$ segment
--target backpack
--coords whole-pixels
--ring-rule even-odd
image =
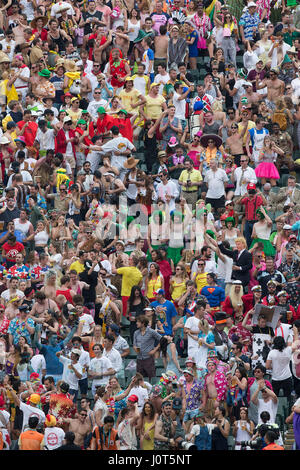
[[[273,123],[276,123],[280,126],[280,130],[285,131],[287,128],[288,123],[286,115],[283,109],[282,111],[279,110],[275,110],[273,115],[272,120]]]

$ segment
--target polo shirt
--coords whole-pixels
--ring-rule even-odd
[[[192,182],[201,182],[203,178],[199,170],[193,169],[191,170],[193,171],[189,171],[185,169],[181,173],[179,179],[179,181],[185,183],[189,180]],[[187,192],[190,192],[198,190],[198,186],[192,185],[189,187],[184,187],[183,191]]]
[[[139,347],[140,349],[139,353],[137,355],[137,359],[145,359],[150,358],[149,353],[155,346],[155,342],[157,341],[159,342],[161,338],[161,335],[150,327],[147,327],[143,336],[141,332],[139,329],[134,332],[133,342],[133,346],[135,347]]]

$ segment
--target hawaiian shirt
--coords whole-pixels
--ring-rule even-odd
[[[246,40],[252,40],[254,39],[253,28],[256,28],[257,31],[260,23],[260,19],[258,13],[254,13],[254,15],[249,15],[251,14],[247,11],[241,16],[240,20],[239,25],[244,27],[244,36]]]
[[[186,385],[186,381],[185,377],[183,380],[183,384],[186,396],[186,409],[189,410],[193,410],[198,409],[201,403],[201,393],[203,389],[204,384],[204,380],[194,380],[193,384],[189,392],[188,391]]]
[[[11,321],[8,330],[8,334],[11,334],[13,337],[13,343],[14,345],[18,344],[19,338],[23,335],[26,339],[28,344],[31,345],[31,336],[29,332],[26,327],[26,325],[33,328],[35,327],[35,324],[33,320],[29,318],[26,322],[21,320],[17,317],[12,320]]]
[[[41,274],[46,274],[47,272],[50,268],[49,266],[42,267],[38,265],[38,266],[33,267],[30,272],[30,275],[32,280],[35,280],[40,278]]]
[[[4,315],[2,322],[0,324],[0,334],[5,334],[3,335],[7,334],[8,328],[9,328],[10,320]]]
[[[221,372],[217,370],[216,371],[214,380],[214,384],[217,392],[217,399],[218,401],[222,401],[226,399],[228,384],[226,376]],[[205,378],[205,388],[207,388],[207,382],[208,374]]]
[[[43,197],[38,193],[37,194],[37,204],[40,208],[48,210],[47,209],[47,204],[45,198]],[[26,196],[26,200],[25,201],[24,206],[28,211],[29,209],[28,200],[30,197],[30,195]]]

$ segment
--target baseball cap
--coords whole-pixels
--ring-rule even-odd
[[[59,387],[60,389],[63,393],[67,393],[69,390],[69,386],[66,382],[62,382],[64,383],[61,383]]]
[[[256,185],[253,183],[249,183],[247,186],[247,190],[253,190],[254,189],[255,190],[256,189]]]
[[[287,224],[286,223],[283,227],[283,230],[289,230],[293,227],[291,225]]]
[[[116,324],[110,324],[109,327],[114,333],[118,334],[120,333],[120,329],[118,325]]]
[[[104,107],[100,106],[97,110],[97,113],[102,114],[106,114],[106,111]]]
[[[182,400],[179,398],[174,398],[173,402],[172,407],[174,410],[180,410],[182,407]]]
[[[63,121],[63,123],[72,122],[72,121],[71,117],[67,116],[66,116]]]
[[[164,289],[160,289],[156,291],[155,290],[154,295],[165,295],[165,293]]]
[[[131,394],[128,398],[128,402],[129,401],[133,403],[137,403],[138,401],[138,396],[134,394],[132,396]]]
[[[186,368],[188,369],[184,369],[183,374],[187,373],[188,374],[192,376],[194,376],[194,374],[192,370],[193,369]]]

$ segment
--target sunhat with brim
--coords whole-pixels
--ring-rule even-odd
[[[130,169],[134,167],[138,164],[139,160],[140,159],[134,159],[133,157],[129,157],[125,163],[124,162],[124,166],[126,169]]]
[[[9,139],[5,136],[2,136],[0,139],[0,145],[4,145],[9,144],[11,143]]]
[[[168,144],[168,146],[172,148],[173,147],[177,146],[179,144],[178,141],[175,136],[173,136],[169,139]]]
[[[38,26],[37,25],[38,20],[43,20],[43,24],[42,27],[44,27],[48,22],[48,17],[44,16],[39,16],[35,18],[31,21],[30,26],[33,30],[34,29]]]
[[[143,30],[139,30],[138,36],[137,36],[135,40],[133,40],[133,43],[137,43],[141,41],[145,38],[150,36],[152,33],[153,32],[147,33]]]
[[[10,63],[11,61],[7,55],[3,53],[3,54],[0,59],[0,64],[3,63]]]
[[[47,97],[43,97],[42,100],[45,104],[45,101],[50,99],[51,100],[54,102],[55,100],[55,98],[51,96],[45,96]]]
[[[296,46],[292,46],[288,51],[285,52],[288,54],[297,54],[298,52],[295,47]]]
[[[67,7],[65,6],[61,6],[56,12],[56,14],[60,14],[64,12],[64,11],[68,11],[71,7],[71,5]]]
[[[208,145],[208,140],[214,140],[216,147],[220,147],[222,144],[222,138],[215,134],[205,134],[201,136],[200,140],[200,144],[205,147],[209,146]]]
[[[183,372],[184,375],[186,373],[192,376],[194,376],[194,371],[193,373],[192,369],[184,369]]]
[[[51,76],[51,72],[47,69],[45,69],[41,70],[39,73],[38,71],[38,75],[42,77],[49,78]]]

